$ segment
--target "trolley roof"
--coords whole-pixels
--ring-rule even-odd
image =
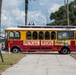
[[[18,28],[76,28],[76,26],[18,26]]]
[[[8,30],[67,30],[65,31],[70,30],[76,30],[76,26],[19,26],[15,28],[12,28],[12,27],[5,29]]]

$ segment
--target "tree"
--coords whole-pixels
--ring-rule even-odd
[[[67,4],[64,5],[66,6],[61,6],[58,11],[56,11],[50,14],[50,20],[54,21],[46,25],[67,25],[67,11],[66,7],[67,9]],[[72,25],[76,25],[76,0],[75,0],[69,3],[69,24]]]

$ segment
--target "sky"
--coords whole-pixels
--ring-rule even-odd
[[[34,23],[37,25],[47,25],[45,24],[51,22],[49,18],[51,13],[57,11],[58,10],[60,6],[64,5],[64,0],[27,0],[29,1],[28,8],[28,24],[31,23],[31,24]],[[1,26],[2,30],[3,30],[8,27],[17,27],[18,25],[22,26],[20,25],[25,25],[25,0],[3,0],[2,5],[2,11],[1,22]],[[73,0],[69,0],[69,2],[71,1],[75,1]]]

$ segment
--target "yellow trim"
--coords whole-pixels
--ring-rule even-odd
[[[28,40],[26,39],[26,32],[27,32],[27,30],[5,30],[6,32],[8,32],[8,40],[11,40],[11,39],[9,39],[9,34],[10,34],[10,31],[13,31],[15,33],[16,31],[19,31],[21,36],[20,39],[17,40]],[[54,31],[56,33],[56,39],[54,39],[55,41],[58,40],[59,41],[57,38],[57,31],[56,30],[42,30],[42,32],[44,32],[45,33],[47,31],[50,32],[50,35],[52,31]],[[76,40],[75,35],[76,34],[76,31],[74,31],[74,39],[69,39],[65,41]],[[39,33],[41,30],[28,30],[28,31],[31,31],[33,33],[33,31],[36,31],[39,34]],[[37,40],[39,40],[39,35],[38,35],[38,39]],[[51,36],[50,36],[50,40],[53,40],[51,39]],[[46,37],[44,36],[44,38]],[[33,38],[31,40],[33,40]],[[16,40],[15,38],[14,40]],[[45,39],[42,39],[45,40]],[[13,39],[12,39],[13,40]],[[46,41],[47,41],[47,40]],[[61,41],[62,41],[62,40]]]

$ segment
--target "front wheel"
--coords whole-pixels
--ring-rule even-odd
[[[14,53],[18,53],[19,52],[19,48],[16,47],[12,49],[13,54]]]
[[[63,48],[61,51],[62,54],[68,54],[69,50],[67,48]]]

